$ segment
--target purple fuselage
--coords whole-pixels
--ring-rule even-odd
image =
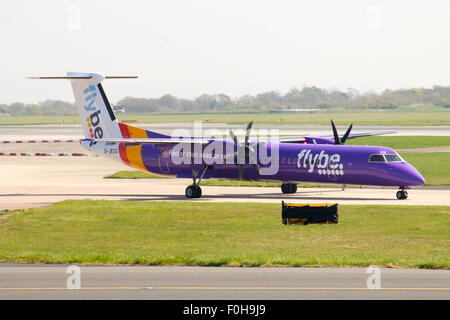
[[[280,143],[276,140],[269,140],[267,144],[267,154],[274,162],[267,163],[267,158],[254,156],[262,170],[261,174],[247,161],[244,167],[243,180],[274,181],[293,183],[325,183],[353,185],[396,186],[403,188],[424,185],[424,179],[416,169],[404,160],[377,162],[369,161],[371,155],[398,155],[395,151],[387,147],[320,144]],[[224,163],[221,156],[214,152],[208,151],[208,145],[200,146],[201,152],[195,152],[194,145],[186,146],[189,161],[182,163],[174,161],[174,146],[167,146],[151,144],[143,144],[141,151],[142,160],[146,170],[156,174],[173,175],[179,178],[192,178],[192,169],[201,174],[205,167],[209,164],[203,178],[238,179],[238,168],[235,163]],[[223,151],[227,148],[237,149],[231,139],[215,139],[223,144]],[[270,174],[264,174],[264,168],[268,169],[271,165],[278,168],[275,173],[271,170]],[[202,157],[217,157],[216,163],[212,165]],[[250,140],[254,142],[258,140]]]

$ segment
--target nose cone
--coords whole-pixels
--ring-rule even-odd
[[[411,172],[411,175],[410,180],[413,182],[408,186],[421,186],[425,184],[425,180],[421,174],[413,167],[411,165],[411,167],[414,171],[415,172]]]
[[[395,173],[394,176],[394,183],[399,186],[402,187],[417,186],[421,186],[425,184],[425,180],[421,174],[414,167],[407,163],[402,163],[400,164],[396,164],[394,169]]]

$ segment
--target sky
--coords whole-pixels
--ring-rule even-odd
[[[103,84],[110,100],[114,102],[126,96],[157,98],[167,93],[184,98],[193,98],[202,94],[224,93],[234,98],[244,95],[274,90],[284,93],[291,88],[312,85],[323,88],[355,88],[362,92],[439,85],[450,86],[450,0],[415,1],[323,0],[307,1],[291,0],[225,0],[163,0],[157,1],[49,0],[31,1],[18,0],[0,2],[0,103],[22,102],[35,103],[49,99],[74,100],[68,80],[29,80],[24,77],[32,75],[64,75],[68,71],[100,72],[106,75],[139,75],[137,80],[108,80]]]

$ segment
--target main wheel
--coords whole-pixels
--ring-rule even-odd
[[[187,198],[200,198],[202,194],[201,188],[198,186],[191,185],[186,188],[185,194]]]
[[[284,182],[281,186],[281,189],[282,193],[286,194],[289,193],[289,185],[285,183]]]

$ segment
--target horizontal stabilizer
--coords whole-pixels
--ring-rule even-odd
[[[94,77],[92,76],[31,76],[26,78],[31,79],[36,79],[53,80],[57,80],[64,79],[68,80],[85,79],[90,79]],[[106,76],[103,78],[108,79],[135,79],[139,77],[137,76]]]

